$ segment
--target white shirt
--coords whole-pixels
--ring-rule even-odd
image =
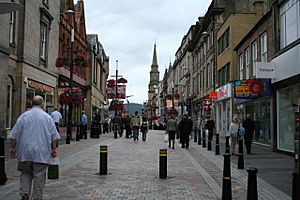
[[[37,163],[43,163],[48,164],[50,160],[51,156],[51,143],[55,140],[60,139],[60,135],[57,131],[53,120],[48,113],[44,112],[41,108],[33,107],[32,109],[23,113],[18,119],[16,123],[10,133],[9,138],[16,140],[16,157],[18,161],[31,161]]]
[[[62,118],[62,116],[60,112],[56,110],[51,113],[51,118],[52,116],[53,121],[59,123]]]

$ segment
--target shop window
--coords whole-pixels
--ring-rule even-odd
[[[30,109],[31,107],[32,109],[32,100],[34,96],[34,90],[30,89],[27,89],[26,92],[26,110]]]
[[[295,121],[295,117],[297,109],[295,110],[299,105],[300,107],[300,84],[287,88],[282,89],[277,92],[277,130],[278,140],[277,138],[278,144],[278,149],[283,150],[294,152],[294,140],[295,128],[296,124]]]

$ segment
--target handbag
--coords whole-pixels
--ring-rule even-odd
[[[165,143],[167,143],[169,139],[169,137],[167,133],[165,133],[164,140]]]

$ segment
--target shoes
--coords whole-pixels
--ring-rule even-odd
[[[174,149],[174,146],[171,148]]]
[[[185,148],[185,146],[181,146],[181,148]]]
[[[187,149],[190,147],[186,146],[186,150]]]
[[[171,145],[169,145],[169,148],[171,148]]]

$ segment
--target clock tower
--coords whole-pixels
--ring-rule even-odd
[[[158,86],[159,82],[159,75],[157,59],[156,48],[156,44],[154,44],[154,48],[153,57],[151,68],[150,75],[150,81],[148,85],[148,102],[151,102],[156,91],[155,91]]]

